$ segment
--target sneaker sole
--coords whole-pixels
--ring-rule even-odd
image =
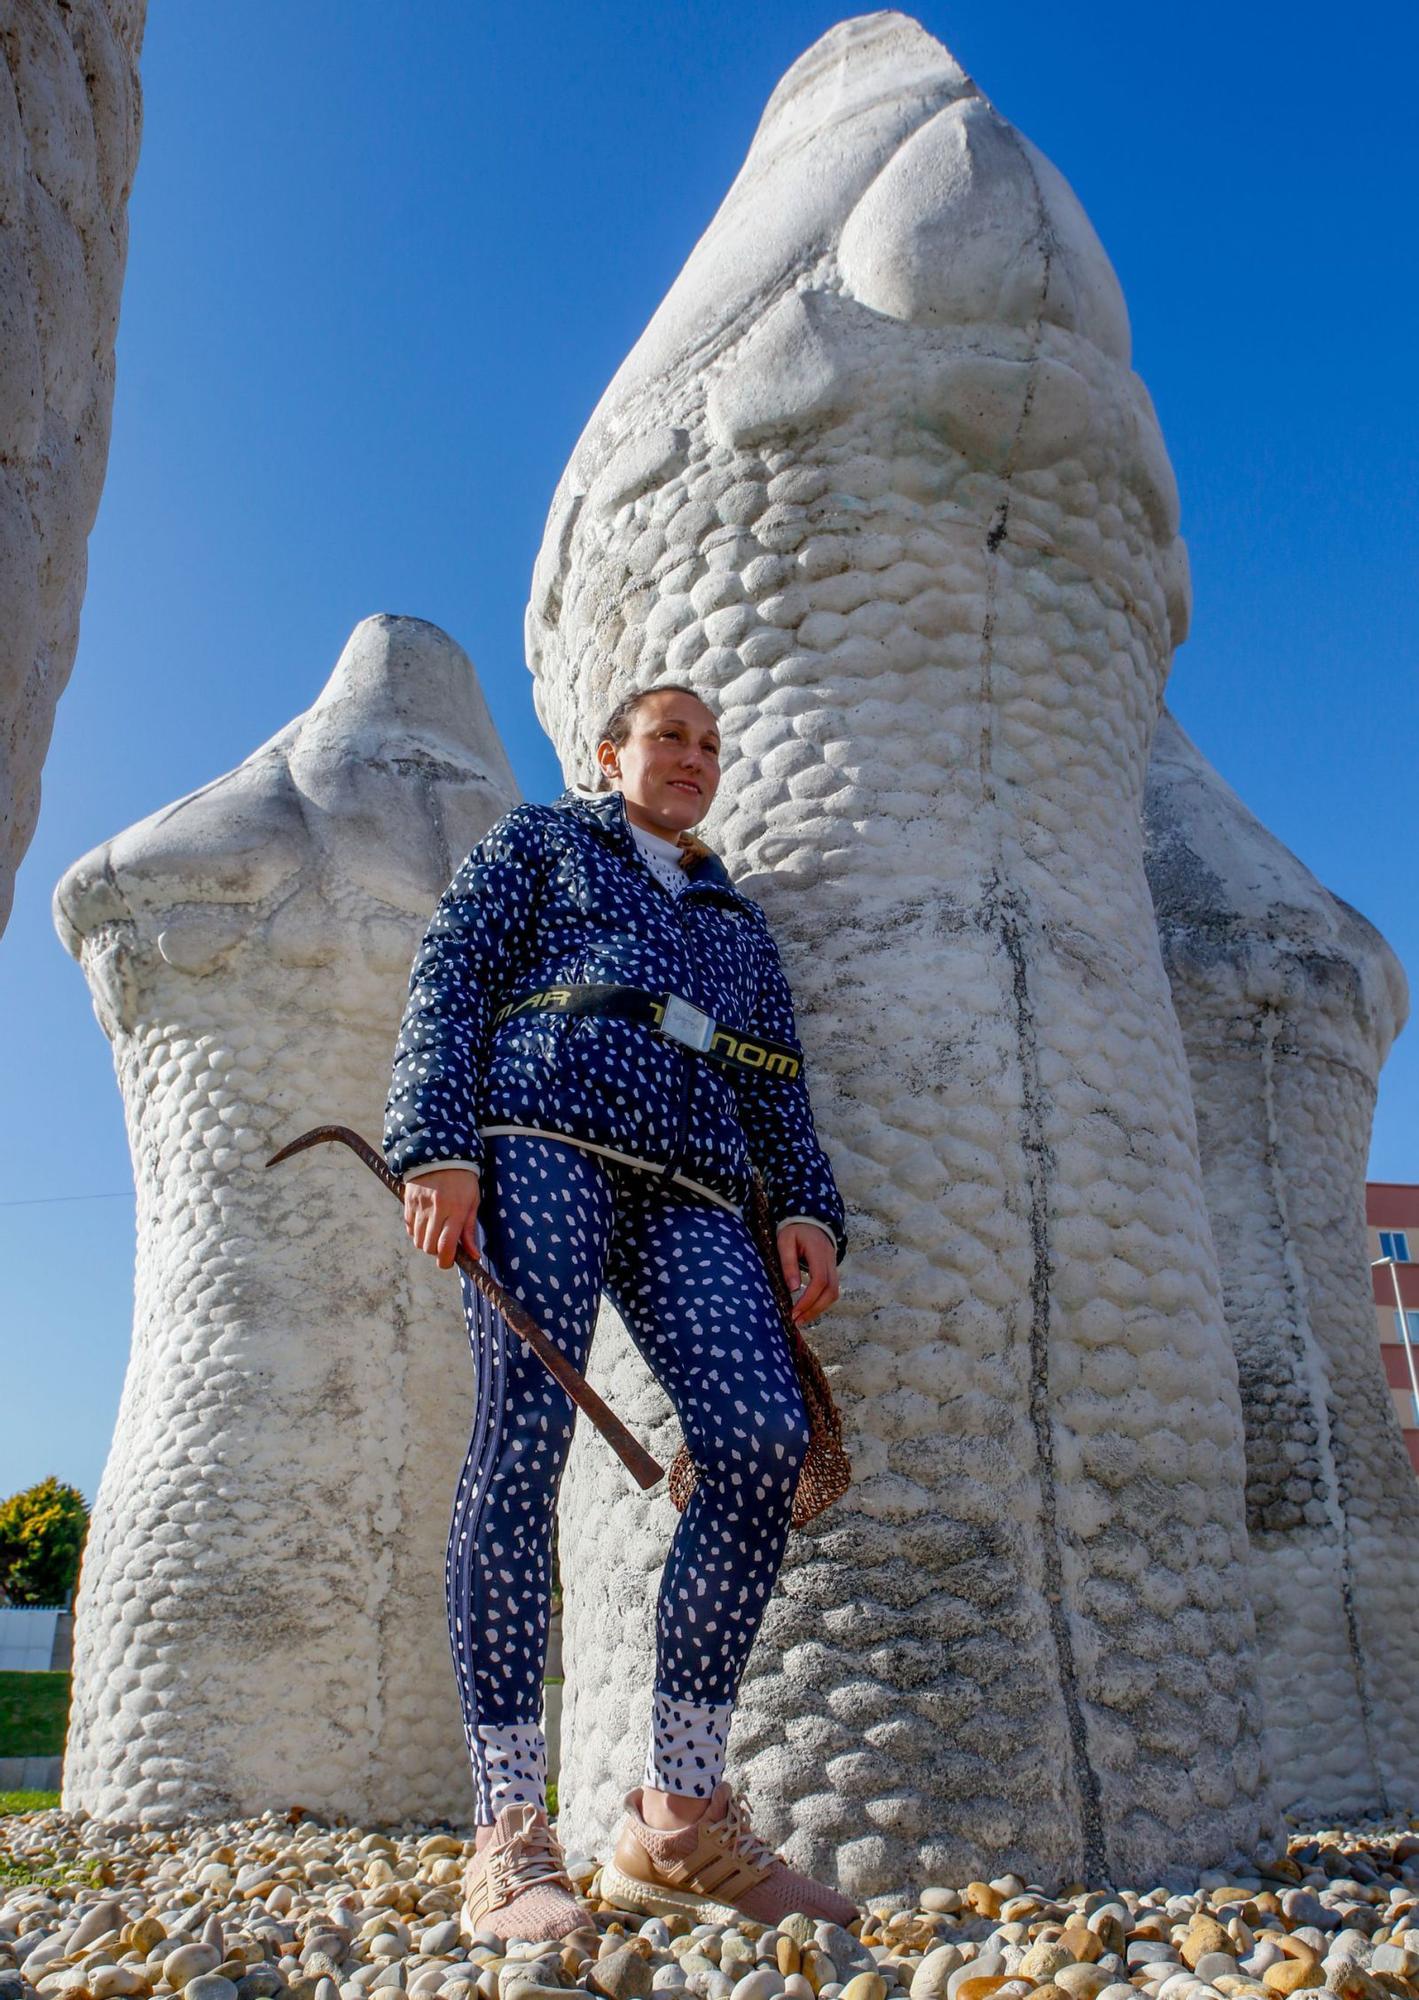
[[[658,1916],[683,1915],[699,1921],[735,1923],[747,1914],[738,1907],[702,1894],[644,1882],[626,1875],[610,1860],[601,1866],[600,1896],[615,1907]]]

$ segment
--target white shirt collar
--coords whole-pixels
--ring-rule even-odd
[[[672,839],[644,828],[628,819],[630,830],[637,841],[642,847],[678,863],[683,851],[679,843]]]

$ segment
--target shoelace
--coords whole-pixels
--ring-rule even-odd
[[[560,1844],[547,1821],[537,1818],[526,1832],[515,1832],[507,1843],[491,1850],[485,1863],[488,1888],[495,1895],[494,1909],[511,1900],[514,1895],[541,1884],[554,1885],[574,1894]]]
[[[725,1823],[731,1846],[753,1864],[766,1865],[781,1861],[782,1857],[755,1831],[751,1823],[747,1800],[741,1792],[731,1792],[725,1810]]]

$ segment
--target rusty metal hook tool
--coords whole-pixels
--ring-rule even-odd
[[[563,1390],[606,1439],[643,1491],[652,1488],[663,1476],[663,1469],[535,1322],[518,1300],[495,1279],[484,1265],[460,1246],[454,1261],[511,1328],[531,1348]],[[356,1154],[390,1192],[402,1200],[405,1185],[373,1147],[351,1128],[333,1124],[312,1128],[276,1152],[266,1164],[270,1168],[313,1146],[327,1142],[343,1144]]]

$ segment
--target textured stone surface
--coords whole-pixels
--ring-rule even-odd
[[[747,1680],[730,1756],[768,1834],[852,1891],[1017,1869],[1032,1879],[1124,1878],[1221,1857],[1256,1834],[1260,1765],[1239,1395],[1202,1191],[1189,1084],[1144,876],[1139,812],[1151,734],[1189,598],[1176,492],[1147,392],[1130,368],[1127,316],[1113,271],[1069,188],[921,28],[896,14],[839,26],[797,62],[773,96],[740,177],[579,442],[552,506],[527,621],[538,708],[573,776],[587,777],[596,721],[626,688],[685,679],[717,704],[732,752],[706,833],[774,921],[796,989],[819,1118],[851,1210],[844,1301],[819,1328],[856,1461],[854,1490],[792,1547]],[[581,1430],[564,1490],[567,1670],[562,1789],[572,1844],[604,1838],[641,1761],[651,1673],[649,1606],[673,1517],[665,1499],[634,1497],[603,1446]],[[664,1456],[674,1440],[663,1405],[608,1314],[593,1375]]]
[[[56,923],[83,966],[114,1055],[128,1120],[139,1208],[134,1337],[113,1443],[96,1500],[77,1601],[73,1702],[65,1769],[65,1808],[153,1821],[304,1805],[344,1813],[468,1816],[472,1802],[441,1596],[444,1540],[471,1417],[472,1382],[455,1281],[409,1249],[394,1201],[344,1149],[320,1149],[268,1173],[262,1164],[280,1144],[318,1122],[349,1122],[376,1142],[410,961],[431,909],[463,854],[517,795],[468,657],[433,625],[381,616],[358,626],[317,703],[232,772],[98,848],[70,869],[56,893]]]
[[[141,117],[137,66],[146,0],[5,0],[0,6],[0,604],[0,930],[9,916],[15,874],[37,820],[41,769],[58,700],[72,668],[86,576],[86,543],[98,505],[107,458],[114,379],[114,347],[127,242],[126,206],[137,162]]]
[[[1167,714],[1155,738],[1147,790],[1148,868],[1171,985],[1188,1052],[1209,1205],[1241,1383],[1247,1446],[1247,1501],[1268,1755],[1279,1804],[1339,1813],[1419,1799],[1419,1681],[1413,1669],[1419,1630],[1419,1495],[1379,1361],[1365,1235],[1364,1177],[1379,1068],[1408,1011],[1407,983],[1392,952],[1365,918],[1329,892],[1252,815]]]

